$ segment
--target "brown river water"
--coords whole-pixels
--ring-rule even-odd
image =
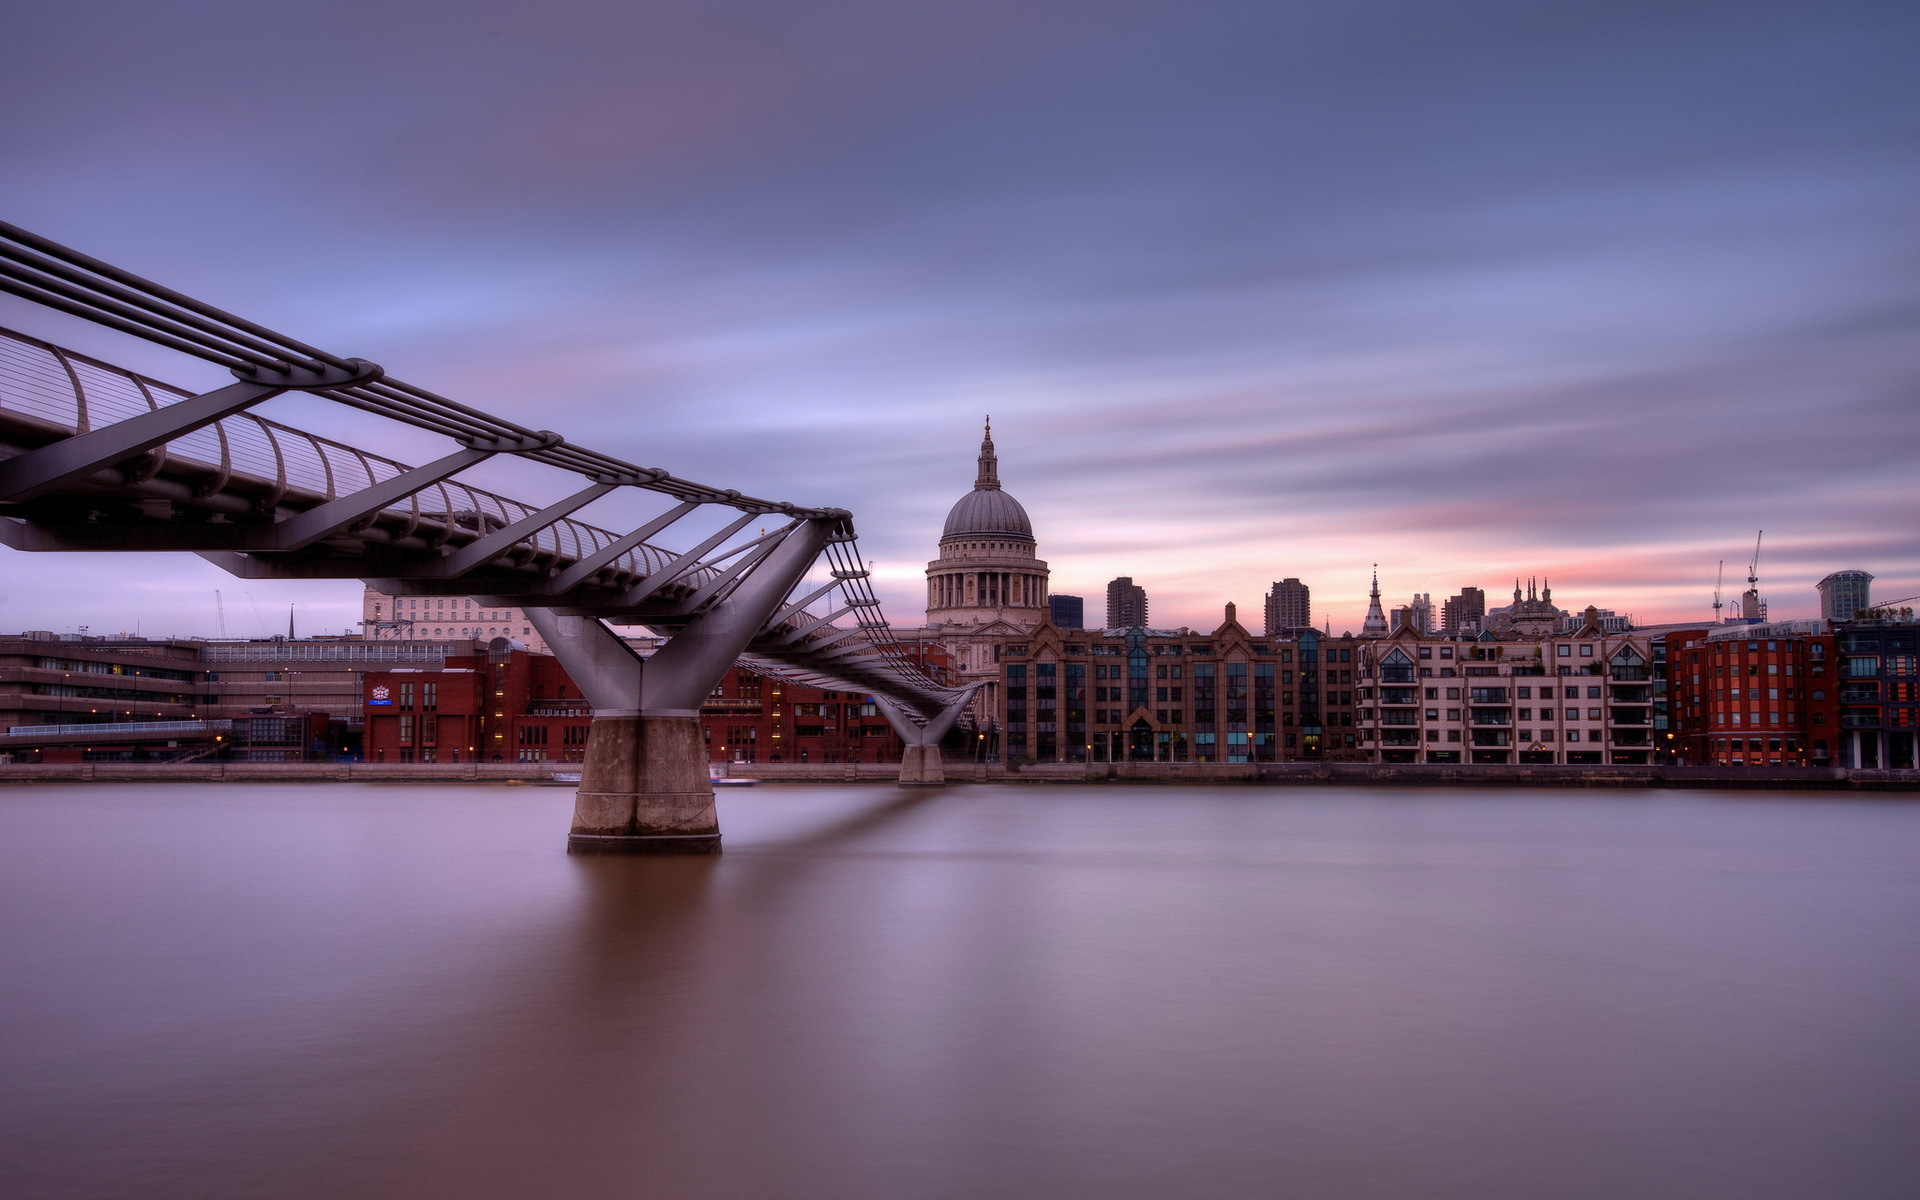
[[[563,854],[570,791],[497,786],[17,785],[0,790],[0,1197],[27,1198],[427,1197],[866,1198],[1682,1198],[1908,1200],[1920,1195],[1920,800],[1815,795],[1146,786],[966,787],[764,786],[722,796],[727,854],[715,860],[575,859]]]

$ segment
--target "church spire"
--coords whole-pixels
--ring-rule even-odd
[[[1377,564],[1374,564],[1369,607],[1363,623],[1362,636],[1382,636],[1388,632],[1388,625],[1381,606],[1377,574]]]
[[[997,490],[1001,487],[997,467],[997,457],[991,435],[991,423],[990,416],[986,418],[985,430],[978,460],[978,471],[975,488]]]

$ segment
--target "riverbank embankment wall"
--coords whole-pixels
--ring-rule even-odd
[[[1920,791],[1920,771],[1829,768],[1472,765],[1329,763],[1241,764],[1157,763],[1009,765],[961,763],[946,766],[948,783],[1057,784],[1096,783],[1277,785],[1344,785],[1436,787],[1697,788],[1755,790]],[[174,764],[106,763],[0,764],[0,783],[200,781],[223,782],[549,783],[556,772],[578,768],[553,762],[425,764],[363,763],[259,763],[227,762]],[[732,764],[732,775],[767,782],[897,783],[898,764],[872,763],[812,764]]]

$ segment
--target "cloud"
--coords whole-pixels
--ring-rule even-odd
[[[968,485],[979,417],[994,413],[1009,487],[1030,509],[1059,589],[1097,597],[1107,577],[1130,573],[1154,591],[1156,615],[1201,625],[1284,574],[1308,579],[1336,624],[1357,625],[1373,561],[1395,597],[1544,572],[1598,604],[1654,617],[1695,612],[1713,565],[1768,529],[1779,612],[1811,611],[1810,581],[1841,565],[1866,565],[1896,594],[1920,591],[1911,446],[1919,443],[1914,211],[1920,175],[1906,142],[1920,97],[1910,66],[1920,18],[1894,6],[1688,3],[1549,9],[1512,2],[1331,4],[645,5],[29,5],[16,21],[17,67],[0,85],[0,195],[13,219],[444,392],[723,487],[854,510],[897,618],[910,618],[943,511]],[[50,582],[9,587],[11,625],[81,618]],[[136,570],[197,589],[203,568],[145,557]],[[313,63],[290,70],[286,45],[316,46]],[[125,603],[110,592],[80,601],[102,615]]]

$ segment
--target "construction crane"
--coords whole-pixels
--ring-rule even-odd
[[[226,622],[223,598],[219,589],[215,589],[217,621],[219,635],[223,640],[226,636]]]
[[[1855,616],[1858,620],[1869,614],[1883,614],[1894,617],[1899,617],[1903,614],[1893,607],[1911,601],[1920,600],[1920,594],[1887,601],[1879,601],[1856,611]],[[1909,608],[1904,615],[1909,617],[1913,614]]]
[[[1721,623],[1723,606],[1722,599],[1722,592],[1724,573],[1724,560],[1719,560],[1712,606],[1714,613],[1714,623],[1717,625]]]
[[[1767,608],[1759,596],[1757,572],[1764,530],[1757,531],[1755,548],[1749,567],[1748,582],[1749,586],[1742,598],[1742,617],[1749,621],[1764,621],[1767,616]]]

